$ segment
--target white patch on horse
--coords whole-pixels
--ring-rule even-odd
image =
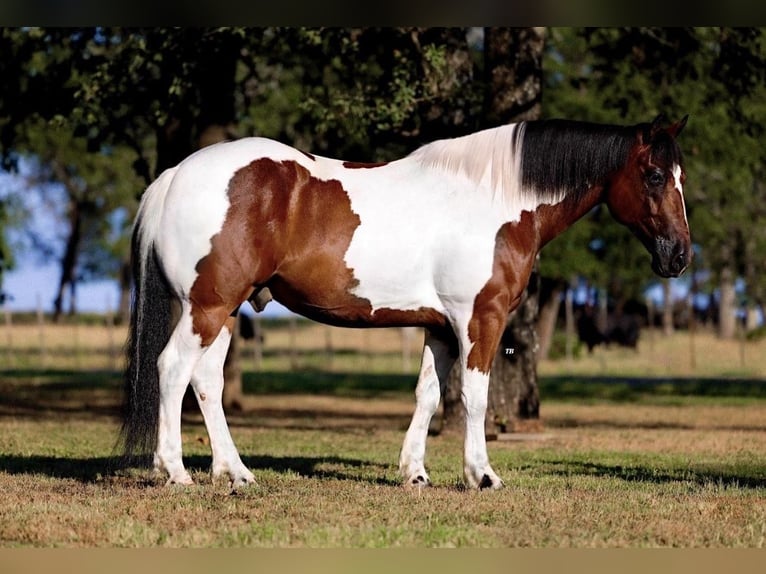
[[[683,186],[681,182],[681,177],[682,171],[680,165],[676,164],[673,167],[672,172],[674,179],[675,187],[679,194],[681,199],[683,210],[685,223],[688,226],[687,214],[686,213],[685,201],[683,191]]]
[[[509,125],[450,140],[442,140],[425,145],[406,158],[376,168],[339,170],[331,176],[339,179],[350,199],[352,209],[361,221],[352,238],[344,259],[358,283],[352,293],[369,301],[374,312],[379,309],[414,310],[431,308],[450,316],[452,309],[473,304],[475,297],[492,276],[496,235],[503,224],[520,220],[523,212],[536,210],[542,203],[533,192],[522,192],[520,181],[520,155],[513,146],[515,126]]]

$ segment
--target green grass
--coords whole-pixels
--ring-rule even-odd
[[[604,401],[628,403],[667,404],[685,404],[696,401],[701,402],[739,404],[750,399],[766,399],[766,382],[762,379],[747,379],[739,378],[725,379],[709,377],[616,377],[612,376],[594,377],[576,376],[542,376],[539,381],[539,390],[541,397],[562,401],[574,401],[580,403],[588,401]]]
[[[194,425],[186,427],[187,462],[198,485],[188,488],[165,488],[147,472],[131,470],[112,475],[99,473],[110,446],[104,424],[80,422],[58,428],[43,441],[29,422],[15,424],[16,437],[32,432],[42,454],[0,456],[0,485],[9,504],[0,509],[0,538],[6,546],[166,546],[439,547],[574,546],[597,547],[630,546],[762,546],[766,521],[764,462],[728,459],[698,463],[679,455],[660,456],[581,449],[571,452],[528,445],[516,450],[497,443],[491,445],[492,459],[508,485],[503,491],[488,493],[464,491],[459,480],[459,441],[440,437],[432,440],[430,464],[436,487],[418,493],[399,487],[394,464],[401,435],[394,431],[331,433],[294,430],[240,430],[237,437],[246,462],[255,472],[257,484],[231,497],[225,484],[212,484],[207,476],[208,452],[194,438],[205,431]],[[3,451],[24,448],[3,442]]]
[[[256,475],[256,484],[232,496],[226,483],[213,483],[208,473],[211,457],[203,424],[194,412],[184,416],[183,434],[185,461],[197,483],[189,488],[168,488],[147,469],[117,469],[112,458],[118,424],[119,374],[108,372],[83,374],[69,371],[13,371],[0,374],[0,486],[5,504],[0,505],[0,546],[138,547],[763,547],[766,543],[766,411],[762,385],[754,381],[677,380],[645,381],[544,378],[541,384],[545,440],[490,442],[490,458],[507,486],[500,492],[474,492],[462,487],[461,437],[446,435],[429,438],[427,464],[435,487],[418,492],[400,486],[396,462],[412,404],[413,382],[409,376],[300,373],[248,375],[245,382],[254,402],[268,408],[230,415],[231,429],[244,460]],[[318,392],[336,411],[311,411]]]

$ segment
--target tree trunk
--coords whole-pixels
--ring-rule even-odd
[[[131,266],[130,257],[126,257],[120,262],[119,283],[119,291],[120,293],[118,307],[118,316],[122,324],[129,325],[130,314],[131,280]]]
[[[241,338],[240,335],[240,317],[238,316],[234,323],[234,331],[232,334],[231,341],[223,367],[224,383],[222,402],[225,409],[241,411],[243,408],[242,399],[243,395],[242,384],[242,371],[240,357]]]
[[[537,385],[537,338],[535,328],[538,311],[539,280],[535,272],[519,307],[510,316],[494,361],[490,377],[487,420],[487,436],[518,429],[525,425],[521,421],[539,420],[539,397]],[[539,118],[542,92],[542,62],[545,34],[545,28],[484,28],[484,50],[487,91],[485,99],[485,126],[489,127],[524,120]],[[464,415],[460,395],[461,386],[457,367],[452,369],[443,398],[443,414],[442,429],[447,431],[462,428]]]
[[[536,324],[539,345],[538,354],[538,359],[546,359],[549,354],[558,319],[559,312],[561,307],[561,296],[564,291],[564,285],[558,281],[544,281],[541,279],[539,310],[538,318]]]
[[[238,46],[233,40],[217,46],[214,50],[201,52],[196,85],[199,91],[200,111],[196,119],[188,115],[172,118],[157,132],[157,174],[176,164],[197,149],[234,137],[236,72]],[[242,408],[242,383],[239,347],[239,330],[237,321],[225,361],[223,403],[224,408]],[[187,389],[183,408],[192,408],[192,404],[196,404],[191,389]]]
[[[231,39],[219,45],[215,51],[205,53],[202,57],[199,87],[201,102],[200,115],[197,122],[198,130],[197,146],[201,148],[235,137],[234,128],[235,115],[236,66],[239,48],[237,43]],[[224,365],[223,408],[241,410],[243,401],[242,372],[240,361],[240,343],[239,320],[237,318]]]
[[[499,125],[522,120],[533,120],[539,118],[542,98],[542,61],[545,38],[545,28],[498,28],[493,27],[484,29],[485,69],[488,90],[485,101],[487,126]]]
[[[539,394],[537,380],[538,339],[535,327],[539,308],[539,275],[535,269],[518,308],[511,313],[493,362],[490,378],[486,424],[486,434],[488,438],[496,437],[498,433],[537,430],[539,426]],[[457,364],[451,371],[443,399],[443,409],[442,432],[459,432],[463,429],[464,417],[461,396],[460,370]]]
[[[576,333],[573,301],[574,299],[574,291],[576,287],[576,277],[572,277],[565,293],[565,356],[568,363],[573,359]]]
[[[493,362],[489,391],[487,422],[488,437],[493,433],[533,430],[538,429],[539,409],[539,396],[537,380],[538,341],[535,326],[539,308],[539,275],[534,272],[519,307],[512,313]]]
[[[662,279],[663,299],[663,306],[662,319],[663,333],[667,336],[673,334],[674,330],[674,320],[673,305],[671,289],[671,284],[669,279]]]
[[[733,339],[736,333],[736,296],[733,272],[730,267],[724,267],[721,272],[720,285],[719,320],[719,337],[723,339]]]
[[[63,302],[65,290],[69,287],[71,296],[70,305],[70,314],[74,314],[75,308],[74,294],[75,296],[76,266],[81,244],[82,232],[82,206],[77,199],[70,197],[70,211],[69,215],[70,227],[64,254],[61,260],[61,270],[60,279],[54,303],[53,323],[58,323],[63,312]]]

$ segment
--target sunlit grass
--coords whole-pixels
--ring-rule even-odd
[[[401,487],[397,467],[399,448],[412,411],[419,336],[409,339],[411,364],[405,369],[398,330],[359,332],[304,325],[293,338],[284,324],[266,332],[263,363],[253,371],[252,347],[243,346],[245,411],[228,413],[233,435],[245,462],[254,472],[257,483],[232,496],[226,482],[212,482],[210,445],[199,413],[184,414],[183,435],[185,461],[197,484],[189,488],[168,488],[147,469],[118,469],[113,458],[119,424],[120,372],[105,354],[105,328],[81,326],[76,341],[67,326],[51,328],[46,340],[46,362],[40,363],[33,326],[14,332],[12,348],[0,348],[4,366],[0,378],[0,546],[135,547],[763,547],[766,539],[766,389],[762,343],[746,343],[743,368],[739,345],[700,334],[695,370],[684,357],[689,348],[685,333],[640,343],[639,352],[604,348],[569,364],[564,360],[540,364],[541,432],[489,443],[490,459],[507,486],[500,492],[474,492],[463,488],[461,437],[446,435],[429,438],[427,465],[435,487],[419,491]],[[328,365],[328,339],[334,352]]]

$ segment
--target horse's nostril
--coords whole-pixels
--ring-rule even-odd
[[[686,252],[682,252],[677,255],[674,261],[674,270],[678,272],[684,269],[687,265],[687,256]]]

